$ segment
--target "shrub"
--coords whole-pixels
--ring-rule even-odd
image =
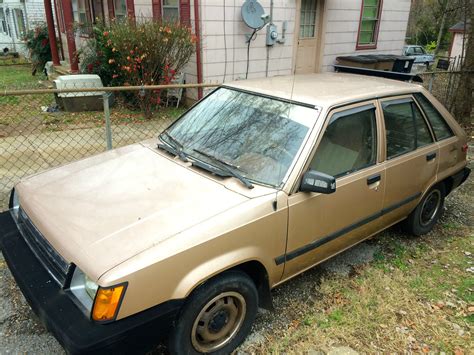
[[[82,57],[82,67],[84,72],[96,73],[100,75],[105,84],[133,86],[165,84],[169,84],[188,61],[194,51],[195,36],[191,32],[190,28],[176,23],[167,23],[141,20],[143,21],[127,21],[113,22],[107,27],[98,28],[94,30],[95,36],[90,45],[88,54]],[[160,91],[144,90],[136,93],[136,101],[147,117],[151,115],[154,108],[160,104]]]
[[[116,65],[111,63],[115,63],[118,57],[118,53],[112,51],[111,47],[107,45],[109,29],[102,25],[98,25],[92,28],[92,38],[90,38],[78,52],[80,60],[80,72],[87,74],[96,74],[100,76],[102,81],[105,86],[119,86],[123,85],[123,79],[115,75],[118,71]]]
[[[47,61],[50,61],[52,57],[48,33],[48,30],[46,24],[40,24],[33,29],[28,31],[24,37],[25,45],[29,50],[32,63],[32,75],[35,75],[37,71],[43,71],[44,68]]]

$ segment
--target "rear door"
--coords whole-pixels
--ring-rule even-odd
[[[441,180],[455,173],[459,170],[459,162],[463,160],[464,156],[461,149],[461,145],[459,140],[454,133],[441,114],[428,99],[421,93],[416,93],[414,95],[417,102],[424,112],[425,116],[430,123],[439,147],[438,180]]]
[[[407,216],[416,205],[427,188],[436,181],[436,176],[439,158],[439,148],[433,137],[433,133],[421,112],[420,108],[411,95],[380,100],[385,130],[386,184],[384,201],[382,213],[384,225],[389,225],[397,222]]]
[[[384,168],[379,159],[380,155],[379,143],[381,139],[380,117],[376,109],[376,100],[362,103],[333,110],[326,119],[324,134],[320,140],[317,148],[307,163],[307,170],[311,169],[326,173],[336,177],[336,192],[329,195],[297,191],[290,195],[288,200],[289,210],[287,253],[276,259],[277,264],[286,261],[284,278],[287,278],[326,259],[360,241],[380,229],[380,212],[382,208],[385,185]]]

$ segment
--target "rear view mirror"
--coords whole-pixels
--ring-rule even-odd
[[[308,170],[303,176],[302,183],[301,181],[300,191],[309,192],[316,192],[326,194],[330,194],[336,191],[336,182],[335,177],[324,173],[313,170]]]

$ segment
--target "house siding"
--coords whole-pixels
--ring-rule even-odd
[[[13,51],[16,51],[26,56],[28,55],[28,52],[22,41],[21,35],[17,34],[16,27],[16,20],[13,13],[13,9],[19,9],[23,11],[23,17],[26,28],[26,31],[33,28],[37,25],[46,21],[43,0],[30,0],[23,3],[17,0],[5,0],[0,4],[0,8],[4,9],[6,22],[10,29],[10,33],[4,33],[0,28],[0,45],[1,49],[8,48]]]
[[[362,0],[326,0],[325,27],[325,31],[323,40],[322,71],[332,71],[337,56],[368,54],[400,54],[404,45],[407,26],[411,3],[411,0],[384,0],[383,3],[378,36],[377,45],[375,49],[370,49],[356,50],[357,37],[358,33]]]
[[[201,0],[201,13],[203,79],[207,82],[226,82],[245,78],[247,63],[247,49],[246,36],[251,34],[252,30],[245,25],[241,18],[241,11],[242,1],[234,0],[226,0],[225,15],[224,23],[224,0]],[[252,41],[250,49],[249,78],[288,74],[292,72],[294,23],[295,19],[296,0],[274,0],[273,21],[280,33],[283,21],[288,21],[285,44],[276,44],[272,47],[267,47],[265,43],[266,37],[266,28],[258,32],[256,39]],[[266,13],[270,14],[270,0],[261,0],[260,2]]]

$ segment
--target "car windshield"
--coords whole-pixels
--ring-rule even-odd
[[[283,183],[305,139],[318,116],[318,111],[314,108],[254,94],[226,88],[219,88],[194,107],[170,127],[162,137],[167,143],[171,143],[169,136],[180,145],[180,151],[193,160],[198,160],[219,168],[231,169],[236,172],[242,177],[253,182],[278,187]]]

